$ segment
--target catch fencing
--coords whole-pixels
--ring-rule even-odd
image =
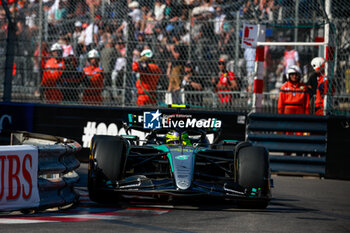
[[[330,22],[330,39],[335,49],[335,58],[332,67],[333,72],[329,74],[334,91],[328,114],[340,115],[349,114],[350,90],[350,82],[349,11],[350,3],[345,0],[309,1],[295,0],[274,0],[264,1],[242,0],[237,1],[183,0],[142,0],[136,1],[126,0],[74,1],[54,0],[14,1],[18,3],[9,3],[9,10],[16,26],[14,45],[14,63],[8,63],[8,21],[1,6],[0,31],[0,91],[5,94],[11,92],[10,100],[16,102],[25,102],[48,103],[44,94],[46,90],[59,89],[64,97],[57,97],[59,104],[119,106],[136,106],[138,90],[135,83],[140,79],[139,74],[132,71],[132,63],[139,60],[142,50],[150,48],[154,54],[153,60],[162,70],[155,90],[148,94],[155,100],[153,106],[161,106],[170,102],[183,102],[190,105],[194,108],[249,112],[253,109],[252,98],[255,58],[255,50],[241,48],[242,32],[244,24],[261,24],[266,26],[266,41],[275,42],[322,42],[325,38],[325,23]],[[265,66],[263,112],[276,112],[276,102],[281,84],[285,81],[283,57],[286,47],[265,46]],[[88,65],[87,52],[92,49],[97,49],[100,54],[99,65],[103,68],[104,84],[101,92],[102,102],[87,102],[83,100],[84,91],[88,89],[95,90],[82,76],[82,69]],[[44,62],[51,56],[50,47],[57,42],[64,46],[65,74],[52,86],[46,87],[42,85],[43,72],[45,72]],[[299,65],[303,72],[303,81],[307,82],[312,70],[310,63],[313,57],[324,55],[325,46],[294,46],[299,55]],[[218,62],[221,57],[226,60],[226,70],[234,72],[237,84],[229,90],[229,103],[223,102],[216,83],[220,69]],[[5,81],[5,72],[12,71],[12,87],[8,88]],[[331,2],[330,13],[326,14],[325,7]],[[192,86],[193,82],[201,84],[200,88]],[[191,69],[185,69],[187,62]]]

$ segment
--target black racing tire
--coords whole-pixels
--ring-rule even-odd
[[[122,137],[116,136],[111,136],[99,135],[93,137],[91,147],[91,159],[89,160],[88,185],[89,196],[91,200],[100,203],[104,203],[111,202],[115,203],[118,202],[120,196],[116,193],[100,190],[105,186],[105,182],[102,180],[109,180],[113,183],[118,180],[119,180],[123,173],[124,164],[126,159],[127,143]]]
[[[267,150],[263,147],[253,146],[248,146],[240,149],[237,154],[237,181],[239,185],[245,188],[261,188],[261,192],[264,196],[268,197],[270,193],[269,186],[269,158]],[[238,202],[238,207],[251,208],[256,208],[261,209],[266,208],[269,202],[269,199],[265,198],[264,199],[250,200],[243,200]]]

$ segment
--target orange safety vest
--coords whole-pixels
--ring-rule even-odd
[[[43,77],[42,80],[41,85],[44,89],[44,98],[46,102],[51,103],[60,103],[62,100],[63,96],[61,92],[57,86],[57,81],[61,76],[65,68],[64,60],[58,60],[55,58],[50,58],[46,63],[44,67]]]
[[[157,102],[156,95],[157,94],[153,92],[156,90],[159,78],[161,74],[161,70],[157,65],[153,63],[149,63],[147,67],[148,68],[142,69],[139,65],[139,63],[135,61],[132,67],[134,72],[138,72],[140,73],[140,77],[141,78],[136,81],[136,85],[138,96],[137,101],[137,105],[141,106],[144,105],[153,104]]]
[[[282,85],[280,89],[279,97],[278,102],[278,113],[281,114],[309,114],[310,112],[309,95],[307,91],[307,87],[304,84],[300,83],[293,84],[292,82],[288,81]]]
[[[82,98],[82,101],[87,104],[95,104],[99,105],[102,104],[103,99],[102,98],[102,94],[104,82],[103,68],[101,67],[93,66],[92,65],[85,67],[83,70],[86,77],[89,81],[89,83],[88,87],[84,90]]]
[[[226,87],[222,88],[217,88],[219,92],[226,91],[226,92],[231,91],[229,88],[231,86],[230,83],[231,81],[236,80],[235,74],[232,72],[221,72],[220,75],[219,81],[216,86],[218,87],[219,85],[220,84]],[[232,94],[223,94],[219,93],[218,96],[220,100],[221,103],[228,103],[232,101]]]

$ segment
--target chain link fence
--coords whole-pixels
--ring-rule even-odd
[[[330,77],[334,84],[334,96],[330,111],[334,114],[350,114],[350,62],[349,11],[350,3],[346,0],[331,0],[331,14],[326,15],[325,0],[238,0],[234,1],[220,0],[86,0],[13,0],[8,2],[9,9],[16,25],[16,36],[14,58],[11,101],[18,102],[56,103],[63,104],[118,106],[137,106],[140,100],[145,105],[160,106],[170,103],[185,103],[194,108],[249,112],[251,107],[255,60],[255,49],[242,49],[241,44],[243,24],[266,24],[266,41],[281,42],[320,42],[324,40],[325,24],[328,18],[332,25],[330,32],[330,42],[335,44],[336,52],[333,72]],[[265,68],[263,112],[276,112],[279,88],[285,80],[284,54],[290,48],[275,46],[265,46]],[[312,70],[310,63],[313,57],[322,56],[325,48],[321,46],[294,46],[299,55],[298,64],[303,72],[303,81],[307,82]],[[4,92],[5,67],[8,25],[4,8],[0,6],[0,92]],[[220,71],[224,67],[235,75],[221,77],[233,84],[228,88],[221,88],[216,84]],[[100,55],[95,66],[100,68],[87,72],[86,68],[93,63],[87,53],[95,48]],[[54,56],[62,56],[63,66],[47,66],[47,62]],[[149,70],[140,70],[144,64],[157,64],[160,71],[155,75]],[[150,49],[153,53],[152,59],[140,62],[140,55],[144,49]],[[53,54],[50,50],[55,43],[59,43],[63,49],[61,54]],[[57,76],[54,82],[45,83],[45,77]],[[132,66],[134,62],[139,62],[139,71]],[[224,59],[224,65],[220,65],[220,59]],[[95,95],[101,98],[90,98]],[[148,84],[143,83],[148,78]]]

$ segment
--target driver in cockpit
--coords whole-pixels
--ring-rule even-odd
[[[176,145],[180,144],[180,140],[182,144],[183,145],[192,145],[191,141],[190,140],[187,132],[184,132],[181,134],[178,132],[174,130],[172,130],[168,132],[166,136],[166,144],[172,145]]]

